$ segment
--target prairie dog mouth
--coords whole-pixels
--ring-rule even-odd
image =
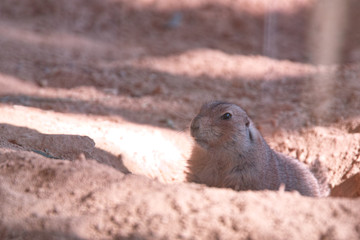
[[[206,149],[207,147],[208,149],[208,145],[209,146],[207,141],[203,139],[199,138],[194,138],[194,139],[199,146]]]

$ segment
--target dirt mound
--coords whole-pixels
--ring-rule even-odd
[[[319,239],[323,238],[336,239],[355,239],[359,237],[359,219],[360,207],[358,200],[335,199],[316,199],[301,197],[298,193],[268,192],[235,192],[231,190],[213,189],[193,184],[179,184],[165,185],[141,176],[125,175],[109,167],[87,159],[73,161],[48,159],[29,152],[17,152],[9,149],[1,154],[0,166],[1,180],[1,238],[48,239],[96,239],[125,238],[134,239],[138,238],[155,239],[163,238],[174,239],[204,238],[209,239],[232,239],[262,239],[267,238],[276,239],[293,238],[300,239],[304,238]]]

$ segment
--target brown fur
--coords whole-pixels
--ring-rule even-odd
[[[278,190],[283,183],[286,191],[297,191],[303,195],[316,197],[320,195],[318,182],[311,172],[299,161],[273,151],[268,145],[245,112],[238,106],[234,104],[223,102],[210,102],[202,106],[198,115],[192,120],[191,127],[191,134],[196,143],[193,148],[191,156],[188,162],[189,166],[188,180],[192,182],[202,183],[209,186],[231,188],[237,190]],[[224,113],[231,113],[231,119],[224,119]]]

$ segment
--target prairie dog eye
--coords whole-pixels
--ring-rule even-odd
[[[229,120],[232,116],[232,114],[230,113],[226,113],[222,115],[221,118],[221,119],[225,120]]]

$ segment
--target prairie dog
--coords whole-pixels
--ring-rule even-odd
[[[301,195],[316,197],[320,196],[319,185],[313,174],[308,170],[304,164],[295,159],[286,156],[271,149],[244,110],[237,105],[225,102],[215,101],[204,104],[201,108],[197,116],[192,120],[190,129],[191,135],[195,141],[190,158],[188,161],[189,166],[188,181],[206,184],[207,186],[230,188],[237,190],[278,190],[282,184],[285,186],[285,191],[298,191]]]

